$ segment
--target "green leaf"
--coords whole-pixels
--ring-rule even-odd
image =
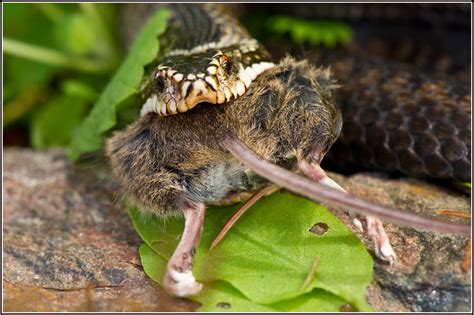
[[[364,296],[366,288],[371,280],[373,261],[361,242],[335,217],[323,207],[299,197],[284,193],[276,193],[259,201],[237,223],[215,250],[209,251],[210,244],[220,229],[238,206],[223,208],[210,207],[207,211],[203,236],[195,258],[194,271],[197,279],[205,282],[221,280],[229,283],[254,302],[268,305],[297,297],[316,288],[324,289],[350,303],[360,310],[368,310]],[[183,227],[183,219],[173,218],[164,221],[150,216],[144,217],[132,209],[130,214],[137,230],[146,243],[162,257],[168,260],[178,243]],[[321,258],[313,279],[305,289],[302,288],[316,255]],[[329,228],[326,234],[318,236],[309,231],[313,225],[320,222],[327,224]]]
[[[260,305],[250,301],[237,290],[227,283],[223,281],[215,281],[211,282],[205,283],[203,289],[199,295],[190,298],[201,303],[202,305],[198,310],[202,312],[225,311],[239,311],[254,312],[275,311],[275,309],[266,306]],[[166,260],[158,254],[146,244],[141,244],[139,251],[143,267],[147,275],[155,281],[161,284],[162,279],[166,268]]]
[[[152,279],[156,282],[162,284],[162,278],[165,272],[167,262],[164,258],[160,256],[149,246],[145,243],[140,246],[139,251],[140,256],[142,265],[146,274]]]
[[[320,289],[316,289],[308,293],[294,299],[286,300],[269,306],[256,303],[251,301],[240,292],[225,281],[214,281],[210,282],[205,282],[202,290],[199,295],[189,298],[203,304],[197,310],[201,312],[275,312],[290,311],[297,312],[320,311],[338,311],[341,306],[345,304],[345,301],[330,293]],[[155,281],[161,284],[166,267],[166,260],[155,252],[152,248],[145,244],[141,244],[139,251],[141,260],[145,273]]]
[[[44,149],[53,146],[67,146],[71,139],[72,132],[80,123],[84,117],[88,107],[85,101],[75,97],[61,95],[41,108],[36,114],[33,119],[31,127],[31,142],[34,148],[39,149]]]
[[[75,134],[70,149],[69,155],[71,159],[76,160],[82,152],[89,152],[97,150],[101,146],[104,133],[114,127],[116,123],[116,115],[117,109],[128,105],[136,99],[139,87],[144,71],[144,66],[152,61],[158,52],[158,36],[164,32],[169,11],[165,10],[160,10],[149,20],[138,36],[131,49],[127,57],[101,95],[98,101],[86,119]]]
[[[272,304],[273,308],[280,312],[332,312],[339,311],[341,307],[347,303],[341,298],[324,290],[320,289],[314,289],[310,292],[302,295],[292,299]]]

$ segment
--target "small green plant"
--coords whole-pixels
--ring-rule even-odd
[[[331,48],[339,44],[343,44],[347,43],[351,40],[352,36],[351,28],[345,23],[337,21],[323,21],[325,20],[311,21],[288,16],[275,16],[268,19],[266,23],[266,28],[270,31],[280,35],[284,35],[289,34],[292,40],[296,43],[308,43],[311,45],[322,45]]]

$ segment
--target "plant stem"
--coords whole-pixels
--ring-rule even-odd
[[[301,291],[305,291],[311,283],[313,280],[319,264],[320,258],[319,256],[315,256],[309,272],[301,288]]]
[[[3,38],[3,48],[5,53],[51,65],[80,71],[90,73],[103,73],[111,69],[98,62],[82,58],[77,58],[69,56],[64,53],[30,44],[7,38]]]

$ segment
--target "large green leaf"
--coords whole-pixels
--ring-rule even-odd
[[[344,300],[330,293],[320,289],[315,289],[309,293],[293,299],[282,301],[272,305],[262,305],[251,301],[240,292],[225,281],[214,281],[210,282],[205,282],[203,289],[200,294],[190,298],[202,304],[197,311],[206,312],[265,312],[288,311],[298,312],[321,311],[338,311],[345,302]],[[166,268],[166,260],[155,252],[152,248],[145,244],[142,244],[139,251],[143,267],[148,276],[160,284]]]
[[[254,312],[273,311],[276,310],[267,306],[260,305],[250,301],[237,290],[223,281],[214,281],[205,284],[201,292],[198,296],[191,298],[203,304],[198,310],[203,312],[212,311],[250,311]],[[143,267],[148,276],[157,282],[161,284],[162,279],[166,268],[166,260],[145,244],[140,245],[140,255]]]
[[[335,217],[326,209],[305,199],[284,193],[277,193],[262,199],[237,223],[223,241],[214,250],[208,251],[211,241],[236,208],[236,206],[224,208],[211,207],[207,211],[203,236],[195,258],[194,270],[197,280],[208,282],[218,280],[226,281],[255,303],[268,305],[300,296],[316,288],[323,289],[339,297],[361,310],[368,310],[364,296],[366,288],[371,280],[373,261],[361,242]],[[169,219],[165,221],[151,217],[143,217],[133,208],[130,213],[136,228],[146,243],[162,257],[168,260],[177,245],[183,226],[183,219]],[[319,264],[313,279],[308,286],[302,288],[316,255],[319,259]],[[315,235],[309,231],[314,224],[323,222],[330,228],[324,235]]]
[[[313,289],[311,292],[304,294],[292,299],[286,300],[273,304],[272,303],[272,307],[281,312],[335,312],[341,310],[342,306],[348,305],[345,300],[339,297],[324,290],[320,289]],[[367,307],[365,310],[369,310]]]
[[[88,116],[75,134],[70,149],[70,158],[76,160],[82,152],[89,152],[97,150],[102,144],[104,133],[115,126],[117,110],[135,101],[144,71],[144,66],[152,61],[158,52],[158,36],[165,31],[169,11],[165,10],[160,10],[151,17],[138,36],[126,58],[118,70],[101,95],[98,101]]]

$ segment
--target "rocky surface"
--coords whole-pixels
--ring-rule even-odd
[[[197,308],[199,304],[186,300],[169,297],[160,287],[146,277],[140,265],[137,249],[141,242],[120,202],[120,196],[115,195],[116,189],[105,168],[95,163],[95,167],[71,165],[63,151],[36,152],[25,149],[5,149],[4,154],[3,269],[4,311],[190,311]],[[386,228],[398,257],[397,263],[392,266],[376,261],[373,285],[368,289],[368,301],[377,311],[470,311],[471,272],[464,261],[467,238],[423,232],[386,223]],[[347,178],[333,174],[335,179],[351,192],[394,207],[433,216],[437,210],[447,210],[470,214],[470,199],[455,192],[416,180],[389,180],[361,174]],[[350,223],[351,218],[341,211],[335,210],[344,222]],[[462,218],[453,218],[443,215],[446,220],[469,221]],[[358,236],[371,246],[363,233],[356,232]]]
[[[4,243],[3,254],[4,310],[9,311],[189,311],[198,307],[196,303],[170,297],[157,285],[146,277],[140,265],[138,247],[141,241],[126,213],[120,205],[120,199],[114,194],[115,188],[105,174],[97,172],[97,168],[72,166],[63,151],[35,152],[29,150],[7,149],[4,153]]]
[[[397,256],[397,262],[392,266],[376,260],[373,286],[368,291],[368,301],[376,310],[391,311],[419,311],[430,312],[441,311],[445,312],[460,311],[469,312],[471,303],[471,264],[466,264],[465,257],[468,246],[468,239],[464,237],[421,231],[392,224],[384,224]],[[395,180],[386,180],[377,177],[361,174],[347,178],[332,174],[335,179],[349,191],[360,196],[395,208],[417,213],[429,217],[436,217],[446,220],[469,223],[470,211],[470,198],[453,191],[415,179]],[[353,229],[354,233],[366,243],[369,249],[373,247],[365,234]],[[338,210],[340,218],[350,226],[350,217]]]

